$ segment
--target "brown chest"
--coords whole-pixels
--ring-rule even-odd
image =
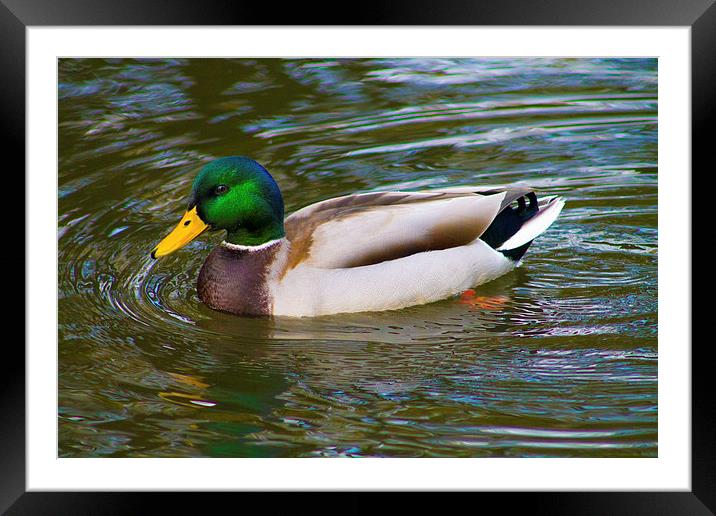
[[[270,315],[272,311],[272,299],[266,283],[279,246],[273,246],[258,250],[233,249],[222,245],[212,251],[203,265],[199,274],[197,288],[199,297],[209,308],[241,315]]]

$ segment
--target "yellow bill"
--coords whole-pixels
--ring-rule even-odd
[[[154,259],[170,254],[183,247],[210,227],[201,220],[197,212],[196,207],[186,212],[179,223],[173,231],[168,235],[152,250],[151,255]]]

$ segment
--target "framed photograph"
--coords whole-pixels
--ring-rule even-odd
[[[510,1],[479,9],[470,2],[366,8],[347,21],[254,6],[162,1],[150,5],[0,0],[6,153],[22,160],[5,174],[8,223],[24,214],[26,246],[11,242],[4,264],[24,267],[26,349],[7,345],[2,431],[3,482],[0,509],[13,513],[70,512],[135,511],[142,491],[420,491],[526,492],[518,499],[543,513],[708,514],[714,511],[712,423],[704,383],[707,352],[692,346],[691,221],[704,220],[692,205],[692,169],[704,161],[714,105],[716,9],[709,0],[682,3],[614,2],[595,5],[555,1],[538,8]]]

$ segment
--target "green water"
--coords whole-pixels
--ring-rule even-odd
[[[61,60],[59,64],[59,413],[59,456],[245,457],[348,456],[423,457],[654,457],[657,453],[657,67],[654,59],[549,59],[201,60]],[[180,219],[195,171],[212,158],[238,154],[254,157],[273,173],[282,190],[289,211],[332,196],[379,189],[422,189],[460,185],[526,185],[566,197],[567,204],[557,223],[533,243],[520,269],[475,290],[488,301],[474,306],[457,298],[398,311],[304,319],[249,319],[213,312],[199,302],[194,285],[201,263],[222,235],[206,233],[183,250],[155,263],[147,253]]]

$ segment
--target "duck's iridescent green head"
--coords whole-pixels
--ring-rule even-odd
[[[207,229],[227,230],[226,241],[234,244],[255,246],[284,236],[283,218],[284,214],[283,200],[278,186],[266,169],[251,159],[237,156],[218,159],[204,166],[194,180],[190,199],[187,211],[177,227],[152,251],[152,257],[157,258],[171,253],[182,247]]]

